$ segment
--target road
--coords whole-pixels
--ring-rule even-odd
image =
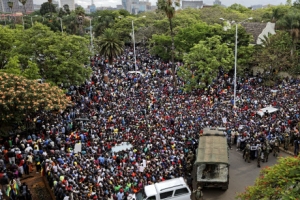
[[[234,200],[237,193],[243,192],[247,186],[253,185],[256,179],[259,175],[260,170],[264,167],[269,166],[276,164],[277,160],[273,155],[269,154],[269,161],[266,163],[261,163],[261,168],[258,169],[256,159],[250,163],[246,163],[242,158],[242,152],[236,150],[234,146],[230,153],[229,157],[230,163],[230,178],[229,187],[227,191],[223,191],[220,189],[203,189],[204,200]],[[290,156],[284,152],[280,152],[279,156],[283,157]]]

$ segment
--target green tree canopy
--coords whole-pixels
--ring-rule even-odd
[[[225,72],[227,72],[232,68],[234,59],[232,50],[225,44],[221,42],[221,36],[214,36],[209,38],[205,41],[201,41],[193,47],[190,52],[183,57],[184,63],[184,67],[181,67],[177,74],[183,79],[185,83],[185,90],[189,91],[193,89],[198,88],[204,87],[211,83],[212,81],[217,75],[221,66]],[[198,84],[201,82],[203,84]]]
[[[40,10],[40,14],[43,16],[47,15],[48,14],[56,13],[56,6],[53,4],[48,2],[44,2],[41,6]]]
[[[259,50],[260,52],[260,56],[256,57],[257,61],[259,67],[264,69],[268,72],[271,68],[271,76],[273,71],[288,71],[292,70],[293,66],[293,62],[297,61],[293,59],[291,55],[292,37],[287,33],[282,31],[278,31],[277,33],[273,35],[269,35],[269,37],[266,37],[262,38],[263,43],[263,47]]]
[[[25,76],[25,77],[34,79],[40,77],[44,78],[47,81],[57,84],[63,83],[72,84],[79,84],[85,81],[89,76],[91,72],[90,68],[83,66],[87,63],[89,55],[88,44],[88,40],[82,37],[74,35],[63,35],[60,33],[56,33],[52,31],[47,27],[37,22],[32,28],[20,31],[11,32],[14,39],[11,44],[12,48],[6,47],[11,51],[3,54],[8,57],[4,63],[3,70],[12,73],[16,72],[16,67],[20,68],[17,74]],[[6,37],[10,38],[7,34]]]
[[[265,200],[277,199],[288,200],[295,200],[299,199],[300,189],[300,156],[296,157],[288,157],[279,159],[277,164],[271,167],[267,167],[262,170],[260,176],[256,180],[254,186],[247,187],[245,192],[238,195],[236,199],[247,200],[258,200],[256,199]]]
[[[152,46],[150,50],[151,54],[156,55],[157,55],[165,61],[167,61],[171,60],[171,43],[172,43],[170,35],[166,35],[164,34],[158,35],[154,34],[153,36],[152,34],[152,38],[150,41],[150,46]]]
[[[62,110],[66,108],[66,107],[69,102],[66,97],[62,90],[55,86],[51,86],[47,83],[41,84],[34,80],[29,80],[21,76],[17,76],[12,74],[8,74],[0,71],[0,127],[5,124],[9,124],[20,123],[25,119],[26,114],[33,113],[40,111]]]
[[[0,55],[0,69],[3,69],[4,67],[8,62],[10,55],[10,53],[13,47],[13,45],[12,45],[16,38],[14,37],[15,33],[16,30],[11,29],[6,26],[0,28],[0,50],[1,48]]]
[[[241,13],[244,13],[249,11],[250,9],[240,4],[234,3],[236,4],[233,4],[226,9],[228,9],[237,11]]]
[[[115,58],[123,52],[124,43],[120,40],[118,34],[112,29],[109,28],[105,29],[102,35],[95,41],[96,45],[96,48],[99,52],[99,54],[104,56],[108,58],[110,64],[114,63],[113,62],[113,58]]]

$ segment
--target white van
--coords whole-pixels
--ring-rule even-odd
[[[157,183],[150,185],[144,187],[144,195],[143,200],[170,200],[168,199],[177,200],[186,200],[190,199],[191,193],[191,192],[188,186],[182,177],[178,178],[176,178]]]

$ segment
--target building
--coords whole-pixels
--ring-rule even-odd
[[[222,5],[220,0],[215,0],[213,3],[213,5]]]
[[[52,4],[57,8],[59,8],[59,1],[52,1]]]
[[[91,0],[91,5],[89,6],[90,12],[91,13],[96,12],[96,7],[94,3],[94,0]]]
[[[122,6],[124,5],[118,5],[116,6],[118,10],[122,9],[126,9]]]
[[[34,9],[34,11],[40,10],[41,6],[42,5],[34,4],[33,3]]]
[[[75,9],[75,0],[60,0],[60,3],[61,7],[62,7],[67,4],[69,7],[70,11],[76,10]]]
[[[150,11],[154,11],[157,10],[157,6],[156,5],[154,6],[150,6]]]
[[[8,6],[8,1],[10,0],[0,0],[0,12],[7,13],[13,12],[14,13],[22,13],[24,12],[24,8],[22,4],[17,0],[11,0],[13,3],[12,12]],[[26,13],[30,13],[34,11],[33,0],[27,0],[26,5],[25,3]]]
[[[124,9],[128,11],[127,8],[127,0],[122,0],[122,2],[121,2]]]
[[[151,11],[156,9],[158,7],[154,6],[151,6],[151,2],[148,0],[121,0],[123,8],[124,9],[128,11],[129,13],[133,14],[137,14],[143,12]],[[117,6],[117,9],[122,9],[122,8]]]
[[[203,7],[203,1],[187,1],[183,0],[182,3],[182,9],[188,8],[192,8],[199,9]]]
[[[250,8],[253,10],[259,9],[263,8],[263,5],[252,5]]]

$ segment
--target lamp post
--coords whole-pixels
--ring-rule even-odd
[[[134,32],[135,34],[134,29],[134,22],[133,21],[135,20],[132,20],[132,36],[133,40],[134,52],[134,59],[135,67],[135,71],[137,71],[136,56],[135,41],[135,36]],[[144,18],[147,16],[142,16]]]
[[[38,17],[38,15],[36,15],[32,17],[31,15],[31,25],[33,26],[34,21],[33,23],[33,17]]]
[[[23,28],[25,31],[25,25],[23,15],[22,17],[22,22]]]
[[[12,13],[13,4],[15,4],[11,1],[6,2],[8,3],[8,7],[10,8],[11,14],[10,20],[12,20],[12,16],[13,12]]]
[[[238,36],[238,25],[248,20],[254,19],[251,17],[249,18],[248,18],[240,22],[237,22],[239,23],[233,21],[232,23],[235,23],[235,53],[234,70],[234,100],[233,104],[234,102],[233,108],[236,108],[236,87],[237,71],[237,52]],[[225,21],[224,17],[219,19]]]
[[[93,32],[92,21],[93,18],[90,18],[90,41],[91,45],[90,43],[91,47],[90,45],[90,50],[93,56],[94,53],[93,52],[94,48],[93,43],[93,34],[92,30]],[[98,16],[98,18],[101,18],[101,16]]]
[[[63,27],[62,22],[62,18],[60,18],[60,21],[61,31],[63,35]]]
[[[135,71],[137,71],[136,58],[135,46],[135,42],[134,27],[134,23],[132,19],[132,36],[133,40],[134,54],[134,59],[135,67]]]

